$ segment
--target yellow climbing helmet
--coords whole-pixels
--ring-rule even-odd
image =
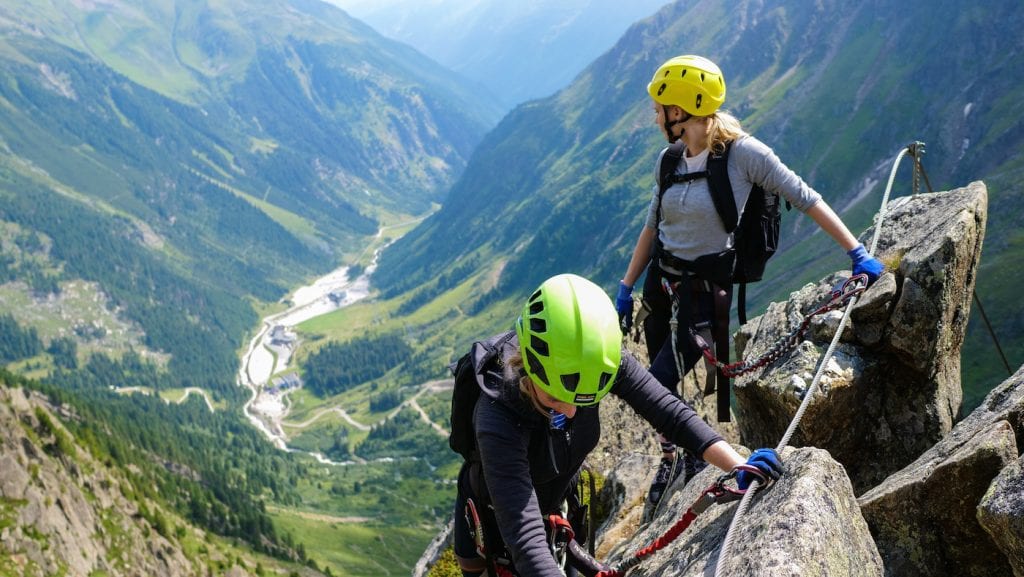
[[[596,405],[611,388],[620,365],[622,335],[616,311],[606,293],[593,282],[573,274],[563,274],[548,278],[528,299],[516,324],[516,330],[524,362],[524,369],[536,386],[560,401],[579,406]]]
[[[726,92],[724,77],[718,66],[706,58],[693,55],[684,55],[672,58],[661,65],[648,85],[648,94],[658,103],[664,106],[675,105],[680,107],[686,112],[694,116],[710,116],[724,103]]]

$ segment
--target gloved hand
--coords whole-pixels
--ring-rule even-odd
[[[756,467],[767,477],[773,481],[778,479],[784,471],[782,462],[780,457],[774,449],[768,448],[761,448],[754,451],[747,460],[746,464]],[[755,477],[754,473],[740,470],[736,477],[738,489],[742,490],[746,490],[754,479]]]
[[[620,282],[617,295],[615,301],[621,330],[624,334],[628,334],[632,326],[633,318],[633,302],[632,295],[633,287],[625,284],[622,280]]]
[[[880,276],[885,268],[881,262],[870,255],[862,244],[858,244],[855,248],[847,252],[853,262],[852,271],[854,275],[865,274],[868,276],[868,285],[873,284]]]

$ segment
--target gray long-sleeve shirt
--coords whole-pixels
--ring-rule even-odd
[[[690,182],[675,184],[666,190],[661,202],[662,220],[659,227],[657,218],[658,188],[655,184],[645,226],[656,230],[665,249],[678,258],[692,260],[702,255],[719,253],[733,246],[733,235],[727,233],[713,203],[706,179],[702,178]],[[765,191],[779,195],[804,213],[822,199],[821,195],[809,186],[794,172],[785,165],[769,147],[752,136],[743,136],[734,141],[729,155],[727,169],[737,208],[741,212],[754,185],[760,185]],[[676,171],[679,175],[706,169],[708,153],[706,149],[701,153],[691,158],[684,156]],[[663,150],[655,167],[655,179],[664,154]]]

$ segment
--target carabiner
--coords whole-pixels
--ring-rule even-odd
[[[831,292],[829,304],[830,308],[838,308],[847,304],[850,299],[864,291],[868,285],[868,275],[863,274],[854,275],[846,279],[841,279],[833,288]]]
[[[668,296],[673,297],[675,296],[675,292],[671,283],[665,277],[661,277],[661,288]]]

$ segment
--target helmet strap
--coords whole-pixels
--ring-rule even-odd
[[[683,111],[686,116],[684,118],[677,120],[669,120],[669,105],[662,105],[663,109],[663,116],[665,120],[663,124],[669,143],[675,143],[680,139],[685,131],[685,128],[677,137],[673,132],[672,128],[677,125],[684,123],[691,119],[692,115]]]

